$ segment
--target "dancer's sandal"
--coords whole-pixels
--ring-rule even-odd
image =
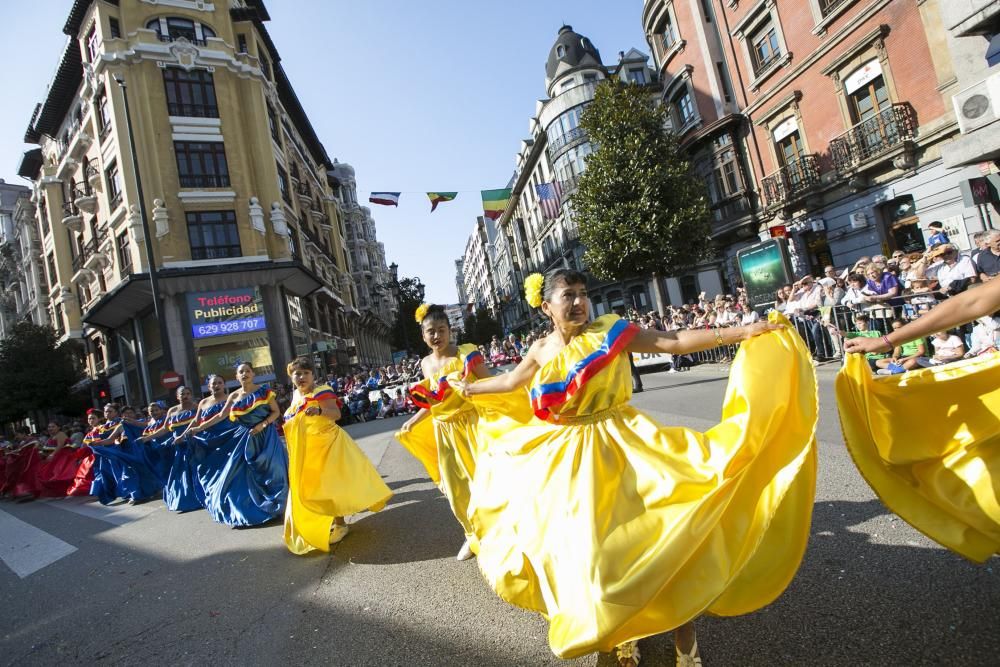
[[[349,527],[345,524],[334,524],[331,530],[329,541],[329,545],[333,545],[340,542],[349,532]]]
[[[682,652],[679,645],[675,645],[677,661],[676,663],[677,667],[701,667],[702,661],[698,649],[697,639],[695,639],[690,652],[687,654]]]
[[[615,655],[617,659],[617,663],[618,667],[638,667],[640,660],[640,653],[637,640],[632,640],[619,645],[615,649]]]

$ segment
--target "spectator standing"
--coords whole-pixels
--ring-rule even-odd
[[[975,264],[979,279],[983,282],[989,281],[995,277],[1000,273],[1000,230],[990,230],[984,234],[983,239],[984,248],[977,254]]]
[[[874,261],[866,267],[866,285],[868,292],[864,297],[865,302],[874,304],[888,301],[898,296],[901,290],[897,279]]]

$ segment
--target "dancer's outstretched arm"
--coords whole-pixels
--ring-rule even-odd
[[[773,330],[780,329],[782,325],[759,322],[746,326],[697,330],[661,331],[653,329],[642,329],[635,336],[627,348],[629,352],[640,353],[653,353],[688,354],[721,346],[736,343]]]
[[[430,416],[431,412],[428,408],[420,408],[416,413],[401,426],[400,431],[403,433],[410,431],[414,426],[422,420]]]
[[[881,338],[855,338],[845,341],[845,351],[849,353],[863,353],[889,351],[893,346],[967,323],[1000,310],[1000,280],[992,280],[982,286],[970,289],[935,306],[926,314]]]
[[[494,376],[471,383],[456,380],[450,383],[453,388],[464,396],[484,394],[506,393],[528,385],[539,367],[533,347],[515,369],[508,373]]]

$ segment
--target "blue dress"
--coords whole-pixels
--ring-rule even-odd
[[[232,406],[229,417],[231,424],[225,429],[215,427],[195,436],[206,450],[204,474],[200,475],[204,485],[206,508],[215,521],[234,527],[261,525],[283,515],[288,493],[287,454],[273,423],[269,425],[260,433],[253,436],[251,429],[270,415],[269,400],[273,398],[274,392],[263,386],[254,392],[245,395]],[[213,470],[214,462],[226,457],[219,469]]]
[[[124,423],[124,441],[118,445],[106,446],[90,445],[95,455],[94,472],[94,480],[91,487],[91,495],[95,495],[102,504],[107,505],[119,498],[134,501],[140,501],[148,499],[160,492],[163,488],[162,480],[156,472],[156,466],[151,449],[138,439],[142,428]],[[99,438],[106,438],[121,422],[121,418],[105,422],[99,429]]]
[[[181,410],[167,417],[168,439],[161,451],[173,451],[164,489],[164,502],[169,510],[180,512],[192,511],[204,507],[204,491],[198,479],[195,469],[196,464],[194,450],[198,445],[189,438],[177,440],[175,436],[188,428],[195,416],[195,410]]]

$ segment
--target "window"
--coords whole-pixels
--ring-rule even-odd
[[[200,212],[188,212],[186,215],[192,260],[198,260],[228,258],[242,256],[235,211],[202,211]]]
[[[804,153],[801,143],[799,132],[796,130],[776,143],[777,151],[779,160],[783,167],[795,164]]]
[[[673,21],[673,18],[669,10],[664,13],[664,17],[662,27],[662,43],[664,51],[668,51],[675,45],[678,40],[678,36],[676,28]]]
[[[287,173],[280,164],[276,164],[278,175],[278,181],[279,187],[283,200],[288,203],[291,203],[291,195],[288,177]]]
[[[266,54],[266,50],[258,43],[257,46],[258,56],[261,66],[261,71],[266,79],[271,80],[272,78],[272,74],[271,63]]]
[[[598,77],[596,73],[587,72],[583,74],[583,79],[584,83],[589,83],[597,81]]]
[[[88,55],[88,62],[93,63],[97,58],[100,45],[100,40],[97,34],[96,21],[91,27],[87,34],[86,40]]]
[[[647,83],[645,70],[641,68],[632,68],[627,71],[627,77],[629,82],[639,85],[644,85]]]
[[[564,45],[560,44],[559,44],[556,49],[556,53],[558,58],[562,58],[565,57],[566,53],[566,49]]]
[[[174,146],[181,186],[185,188],[200,187],[218,188],[229,187],[230,183],[227,164],[223,142],[174,141]]]
[[[267,102],[267,108],[269,127],[272,139],[280,144],[280,136],[279,125],[276,119],[274,107],[270,102]]]
[[[702,0],[702,7],[705,23],[711,23],[712,21],[713,12],[711,4],[711,0]]]
[[[849,107],[852,121],[857,124],[876,116],[890,106],[889,95],[883,76],[880,74],[873,79],[861,85],[849,94]]]
[[[180,116],[218,118],[218,109],[213,80],[211,73],[203,70],[195,70],[187,71],[180,68],[169,67],[164,69],[163,74],[167,97],[168,113],[172,116]]]
[[[106,91],[102,90],[97,101],[98,113],[96,114],[99,128],[99,136],[102,140],[106,136],[111,127],[111,114],[110,103]]]
[[[216,36],[215,32],[209,27],[188,19],[179,17],[165,17],[151,20],[146,24],[146,28],[155,31],[160,41],[172,41],[183,38],[195,44],[204,45],[207,38],[212,38]]]
[[[782,55],[776,29],[769,20],[757,30],[751,37],[752,48],[751,53],[755,74],[758,74],[775,62]]]
[[[238,53],[248,53],[247,38],[245,34],[239,33],[241,34],[237,34],[238,49]]]
[[[830,15],[833,11],[846,2],[846,0],[819,0],[819,6],[821,14],[824,18]]]
[[[678,123],[678,130],[695,119],[695,112],[692,98],[686,85],[671,98],[671,103],[675,111]]]
[[[131,273],[132,263],[132,256],[128,231],[127,230],[120,233],[116,239],[116,249],[120,271],[123,276]]]
[[[717,61],[716,64],[721,87],[722,87],[724,102],[728,103],[732,103],[732,95],[730,82],[723,61]]]
[[[565,81],[560,84],[560,91],[564,91],[574,86],[576,82],[574,76]]]
[[[110,209],[113,213],[122,202],[122,186],[120,173],[116,161],[114,161],[106,168],[105,173],[107,184],[107,193],[110,205]]]
[[[54,253],[49,253],[46,258],[47,272],[47,282],[50,288],[58,283],[58,278],[56,270],[56,266],[54,257]]]
[[[109,19],[109,33],[111,38],[121,38],[121,33],[120,24],[117,18],[111,17]]]
[[[583,104],[572,108],[558,116],[547,129],[547,134],[550,150],[554,152],[566,144],[586,136],[579,126],[582,115],[587,105]],[[533,186],[530,191],[534,194],[535,190]]]

